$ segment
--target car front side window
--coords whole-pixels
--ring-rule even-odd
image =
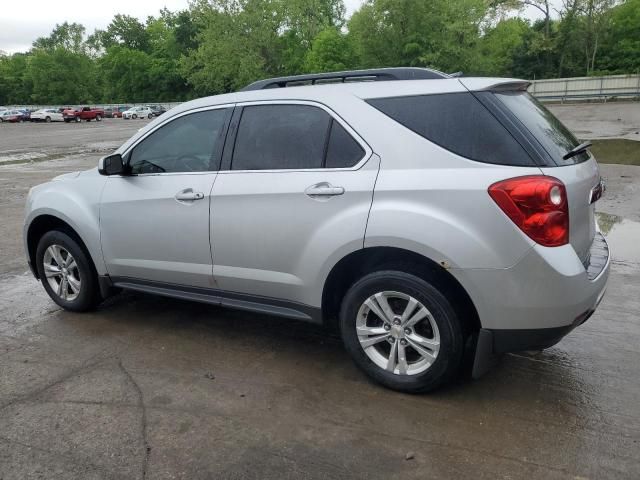
[[[195,172],[208,171],[212,169],[211,162],[217,147],[221,146],[224,130],[227,120],[227,109],[216,109],[184,115],[173,120],[159,128],[134,147],[130,155],[129,164],[132,174]]]

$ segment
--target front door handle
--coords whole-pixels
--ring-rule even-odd
[[[186,202],[191,201],[200,200],[204,198],[204,193],[200,192],[195,192],[191,187],[186,189],[182,190],[175,195],[175,200],[182,202]]]
[[[322,182],[311,186],[305,189],[305,194],[311,197],[327,197],[340,195],[344,194],[345,190],[342,186],[334,186],[327,182]]]

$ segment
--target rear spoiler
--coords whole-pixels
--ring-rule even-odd
[[[491,91],[495,92],[518,91],[526,91],[531,84],[528,80],[512,79],[488,78],[460,78],[459,80],[469,91]]]

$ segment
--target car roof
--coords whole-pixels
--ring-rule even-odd
[[[171,110],[172,116],[188,110],[226,104],[256,101],[283,100],[306,100],[324,103],[330,99],[346,95],[366,99],[427,94],[462,92],[467,91],[488,90],[502,86],[509,88],[521,90],[525,89],[530,83],[524,80],[508,78],[496,78],[492,77],[480,78],[468,77],[470,78],[451,78],[419,80],[368,81],[339,83],[334,83],[243,91],[217,95],[202,98],[183,103]]]

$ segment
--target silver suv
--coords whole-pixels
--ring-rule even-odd
[[[594,203],[604,191],[596,160],[552,114],[525,92],[529,83],[514,79],[458,78],[427,69],[384,69],[261,80],[239,92],[186,102],[150,123],[92,170],[63,175],[32,189],[27,199],[24,239],[31,269],[56,304],[73,311],[85,311],[121,288],[337,326],[349,354],[365,373],[387,387],[409,392],[428,391],[453,378],[470,359],[472,376],[479,377],[497,354],[550,347],[591,316],[604,294],[609,271],[609,249],[594,220]]]

